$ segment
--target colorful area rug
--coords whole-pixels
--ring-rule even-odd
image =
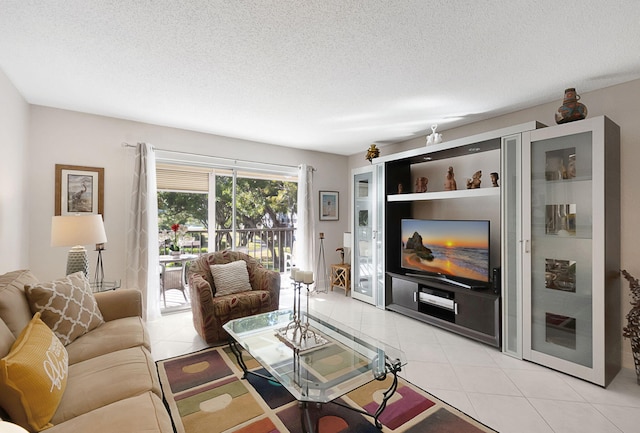
[[[176,433],[298,433],[303,431],[301,424],[301,409],[291,395],[279,384],[249,374],[247,380],[242,380],[242,371],[227,345],[157,362],[157,366],[166,404],[170,411]],[[397,390],[379,419],[383,425],[382,432],[393,433],[403,432],[412,433],[434,432],[445,433],[477,433],[494,431],[407,381],[400,379]],[[318,421],[319,433],[376,433],[381,431],[374,426],[373,418],[331,403],[311,408],[311,418]],[[384,381],[374,381],[340,398],[342,403],[374,414],[381,400],[381,394],[390,386],[391,376]],[[249,370],[267,374],[263,368],[244,351],[245,362]]]

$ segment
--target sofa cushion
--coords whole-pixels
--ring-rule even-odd
[[[128,317],[105,322],[104,324],[75,340],[66,347],[69,357],[69,365],[112,352],[133,347],[142,346],[150,351],[150,338],[141,318],[137,317]]]
[[[214,295],[218,297],[252,290],[245,260],[238,260],[224,264],[214,264],[210,265],[211,272],[216,290]]]
[[[127,317],[142,317],[142,292],[137,289],[127,288],[129,289],[122,288],[120,289],[95,293],[94,296],[105,321],[106,322],[117,319]]]
[[[62,399],[68,380],[68,362],[67,353],[63,345],[47,325],[40,318],[37,312],[31,322],[27,325],[14,344],[9,355],[0,360],[0,403],[14,422],[31,431],[39,431],[51,426],[51,420]]]
[[[9,352],[16,339],[13,334],[1,318],[0,320],[0,358],[5,357]]]
[[[69,366],[69,376],[66,390],[58,408],[52,419],[52,424],[58,424],[117,401],[142,394],[150,391],[161,397],[161,392],[155,365],[149,352],[141,347],[137,347],[113,352],[77,363]]]
[[[16,339],[34,316],[30,309],[25,296],[24,289],[25,284],[37,284],[38,280],[29,270],[16,270],[0,276],[0,317],[11,331]]]
[[[104,323],[103,318],[94,297],[88,280],[82,272],[77,272],[63,278],[49,282],[32,285],[25,285],[25,290],[30,308],[34,313],[38,311],[42,312],[42,319],[54,332],[62,342],[66,346],[77,338]]]
[[[161,399],[152,392],[146,392],[138,396],[127,398],[99,408],[85,414],[81,415],[48,429],[45,433],[93,432],[108,433],[136,432],[153,433],[174,433],[171,420]]]

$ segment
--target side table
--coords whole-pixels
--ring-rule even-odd
[[[345,296],[348,296],[350,289],[350,270],[351,266],[347,263],[341,264],[331,264],[331,291],[333,291],[334,286],[342,288],[345,290]]]
[[[94,293],[117,289],[121,287],[121,280],[116,280],[114,281],[104,281],[100,283],[99,282],[91,281],[90,284],[91,288]]]

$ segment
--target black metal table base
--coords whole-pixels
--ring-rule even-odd
[[[381,381],[385,380],[388,374],[393,374],[393,379],[391,384],[387,390],[383,392],[383,399],[380,405],[373,415],[368,412],[339,402],[334,400],[329,403],[331,403],[367,416],[373,417],[375,426],[379,429],[382,429],[382,425],[378,419],[385,409],[389,400],[397,390],[398,382],[398,374],[401,370],[401,364],[399,360],[392,360],[385,358],[385,371],[378,375],[375,379]],[[319,418],[313,420],[309,411],[309,406],[314,404],[320,409],[323,403],[317,402],[299,401],[300,414],[303,433],[317,433]],[[278,382],[275,378],[251,371],[247,367],[242,357],[242,349],[232,337],[229,341],[230,348],[243,372],[242,378],[246,379],[248,373],[273,382]]]

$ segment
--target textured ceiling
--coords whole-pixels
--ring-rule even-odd
[[[575,87],[581,93],[640,78],[640,1],[551,1],[369,0],[155,1],[77,0],[55,1],[0,0],[0,67],[29,103],[61,108],[300,148],[348,155],[363,151],[373,142],[384,144],[422,135],[436,122],[441,130],[543,103],[561,99],[565,87]]]

